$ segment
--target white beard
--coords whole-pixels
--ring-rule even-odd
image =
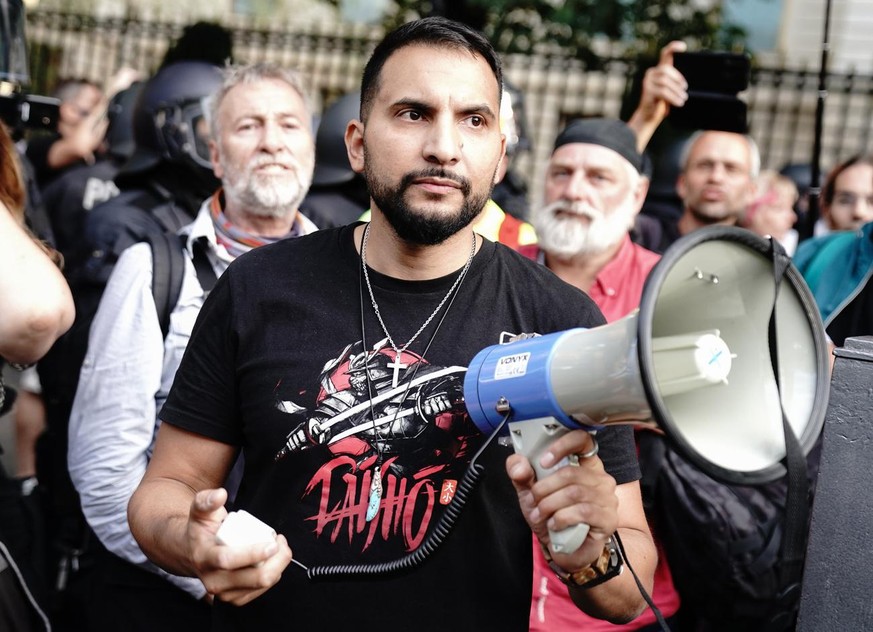
[[[567,259],[577,256],[593,255],[601,253],[619,243],[633,226],[637,212],[632,191],[611,213],[605,214],[582,202],[572,202],[562,199],[548,205],[539,211],[534,221],[540,248],[546,252],[562,259]],[[578,218],[560,215],[559,211],[588,218],[587,222]]]
[[[222,166],[224,170],[223,187],[225,196],[246,212],[261,217],[283,217],[296,210],[308,191],[312,176],[312,167],[306,168],[296,159],[284,160],[291,166],[286,172],[263,174],[255,171],[261,164],[275,162],[271,157],[262,157],[247,164],[243,170],[238,170],[222,160]]]

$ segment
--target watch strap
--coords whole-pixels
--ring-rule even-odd
[[[606,542],[601,553],[589,566],[574,572],[567,572],[555,563],[546,547],[541,545],[544,556],[549,566],[561,582],[568,586],[573,586],[587,589],[599,585],[620,574],[623,567],[616,540],[613,534]]]

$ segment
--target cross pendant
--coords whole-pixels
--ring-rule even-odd
[[[399,378],[399,370],[408,368],[409,364],[404,364],[400,362],[400,353],[396,351],[394,362],[388,362],[386,366],[389,368],[393,369],[393,374],[392,387],[395,388],[398,386]]]

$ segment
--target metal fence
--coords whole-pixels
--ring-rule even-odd
[[[125,65],[150,74],[158,65],[170,43],[181,34],[184,23],[142,21],[130,18],[105,18],[35,10],[28,15],[28,37],[32,91],[48,93],[59,78],[85,77],[102,83]],[[516,169],[527,176],[533,201],[541,196],[542,172],[553,140],[563,122],[574,116],[600,115],[618,117],[636,71],[633,61],[606,58],[598,70],[590,70],[577,59],[551,55],[508,55],[504,57],[507,78],[524,93],[527,130],[533,149],[519,157]],[[238,24],[226,26],[233,34],[235,60],[242,62],[270,60],[298,69],[308,86],[316,112],[338,95],[357,88],[365,60],[383,33],[377,27],[344,24],[262,29]],[[789,162],[809,163],[812,151],[819,77],[816,69],[753,67],[750,89],[743,95],[749,106],[750,131],[760,145],[763,167],[778,168]],[[873,125],[873,76],[833,73],[829,74],[821,162],[824,170],[851,154],[867,150]]]

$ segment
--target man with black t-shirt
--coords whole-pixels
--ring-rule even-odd
[[[527,630],[531,582],[531,528],[545,548],[550,545],[548,531],[587,522],[591,534],[575,553],[552,553],[554,570],[568,582],[575,603],[591,614],[619,622],[635,617],[645,606],[632,577],[613,554],[616,533],[642,582],[650,591],[656,555],[640,501],[638,471],[630,428],[610,428],[598,434],[599,454],[589,433],[574,430],[554,442],[540,464],[547,468],[567,457],[574,463],[537,482],[529,461],[499,440],[488,443],[466,414],[462,387],[465,368],[478,351],[514,335],[544,333],[605,322],[593,302],[542,267],[476,235],[469,226],[488,200],[505,144],[498,122],[502,79],[499,60],[487,41],[469,28],[441,17],[407,23],[386,37],[369,60],[362,79],[361,120],[348,124],[346,142],[352,168],[365,174],[372,197],[372,221],[326,231],[253,251],[233,262],[205,302],[167,402],[152,461],[128,508],[132,531],[148,557],[171,572],[199,576],[215,599],[214,630],[292,628],[296,629]],[[221,482],[241,449],[246,471],[235,503],[279,532],[270,542],[237,547],[219,542],[215,534],[227,514]],[[435,532],[442,545],[432,548],[435,524],[454,507],[459,482],[474,460],[486,470],[451,530]],[[338,565],[367,565],[329,578],[314,578]]]

